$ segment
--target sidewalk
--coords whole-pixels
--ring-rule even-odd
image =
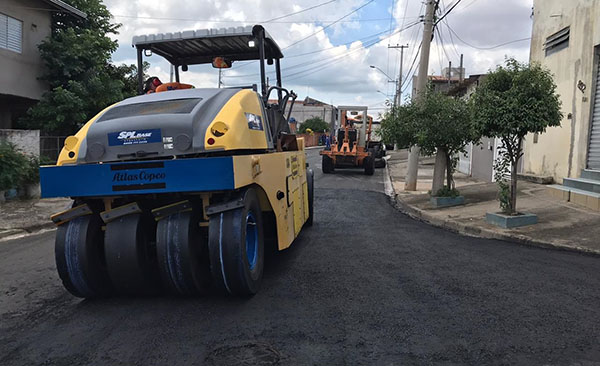
[[[0,239],[5,237],[33,232],[41,229],[55,227],[54,223],[50,219],[51,215],[69,208],[72,200],[65,198],[17,200],[6,202],[0,205]]]
[[[600,214],[577,205],[555,199],[547,191],[546,186],[519,180],[517,207],[519,211],[538,214],[539,224],[512,229],[504,229],[485,223],[485,212],[499,212],[499,203],[496,199],[497,193],[497,184],[478,181],[461,173],[454,174],[457,188],[466,199],[465,205],[434,210],[429,203],[429,193],[433,172],[433,158],[420,158],[418,192],[404,192],[404,181],[406,173],[408,153],[404,150],[389,152],[388,169],[394,190],[396,204],[403,212],[436,226],[445,228],[465,235],[506,240],[527,244],[596,254],[600,255]]]

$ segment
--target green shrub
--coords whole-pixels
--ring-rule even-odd
[[[40,159],[36,157],[30,156],[32,157],[26,157],[26,163],[23,169],[21,179],[21,183],[25,185],[30,184],[34,184],[39,182],[39,173]]]
[[[0,191],[16,188],[21,183],[29,164],[27,157],[18,151],[13,144],[5,142],[0,142]]]
[[[451,188],[446,185],[443,188],[439,189],[435,196],[438,197],[449,197],[454,198],[460,196],[460,192],[455,188]]]
[[[300,126],[298,130],[299,133],[306,133],[308,128],[314,132],[324,132],[329,131],[329,124],[319,117],[312,117],[303,122]]]

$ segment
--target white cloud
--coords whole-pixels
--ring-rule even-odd
[[[382,101],[384,97],[376,91],[393,93],[394,87],[383,74],[368,65],[377,65],[393,78],[397,76],[399,65],[399,52],[387,49],[388,44],[409,44],[404,56],[404,75],[406,79],[420,42],[422,29],[421,23],[388,39],[385,33],[379,36],[379,41],[373,45],[375,37],[354,42],[349,45],[339,45],[339,40],[349,42],[389,28],[389,22],[361,23],[359,18],[370,17],[358,12],[324,32],[319,32],[324,23],[265,23],[265,27],[283,50],[285,57],[282,61],[284,86],[296,90],[302,99],[310,89],[310,96],[334,104],[360,103],[374,105]],[[117,38],[121,46],[114,58],[115,63],[134,63],[135,53],[130,45],[133,35],[169,32],[193,29],[238,26],[243,22],[251,24],[302,10],[317,4],[317,0],[296,0],[292,3],[273,0],[230,1],[175,0],[105,0],[106,5],[115,16],[115,20],[123,25]],[[448,24],[463,41],[477,47],[487,47],[530,36],[531,28],[530,13],[533,0],[464,0],[447,17]],[[448,63],[447,54],[457,66],[460,53],[464,54],[465,66],[468,74],[484,73],[503,61],[507,54],[525,62],[528,57],[529,42],[516,43],[488,51],[471,48],[451,34],[444,22],[439,24],[444,44],[442,48],[437,35],[432,45],[429,68],[438,74]],[[279,21],[302,20],[336,20],[365,2],[358,0],[339,0],[332,3]],[[423,12],[421,0],[396,0],[394,11],[396,26],[393,32],[416,23]],[[235,63],[233,69],[225,72],[224,80],[227,85],[258,83],[258,68],[256,64],[239,67],[244,63]],[[217,84],[217,70],[205,66],[190,68],[189,72],[182,74],[182,79],[198,86],[212,87]],[[160,62],[157,68],[151,72],[168,81],[169,71],[167,62]],[[389,16],[389,5],[375,3],[368,5],[379,7],[379,19]],[[286,47],[316,32],[318,33],[288,50]],[[257,77],[235,77],[254,73]],[[311,53],[300,57],[290,57],[304,53]],[[234,21],[230,23],[219,22],[215,20]],[[446,0],[446,5],[454,2]],[[331,39],[338,41],[336,46]]]

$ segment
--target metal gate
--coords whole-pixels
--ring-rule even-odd
[[[597,63],[596,78],[596,85],[594,93],[594,103],[591,121],[590,138],[587,159],[587,169],[600,170],[600,59]]]

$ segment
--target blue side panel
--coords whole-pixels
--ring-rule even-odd
[[[119,195],[182,192],[196,192],[234,189],[233,157],[215,157],[213,158],[202,158],[99,164],[87,164],[68,166],[49,166],[40,168],[41,194],[43,198],[56,197],[114,196]]]

